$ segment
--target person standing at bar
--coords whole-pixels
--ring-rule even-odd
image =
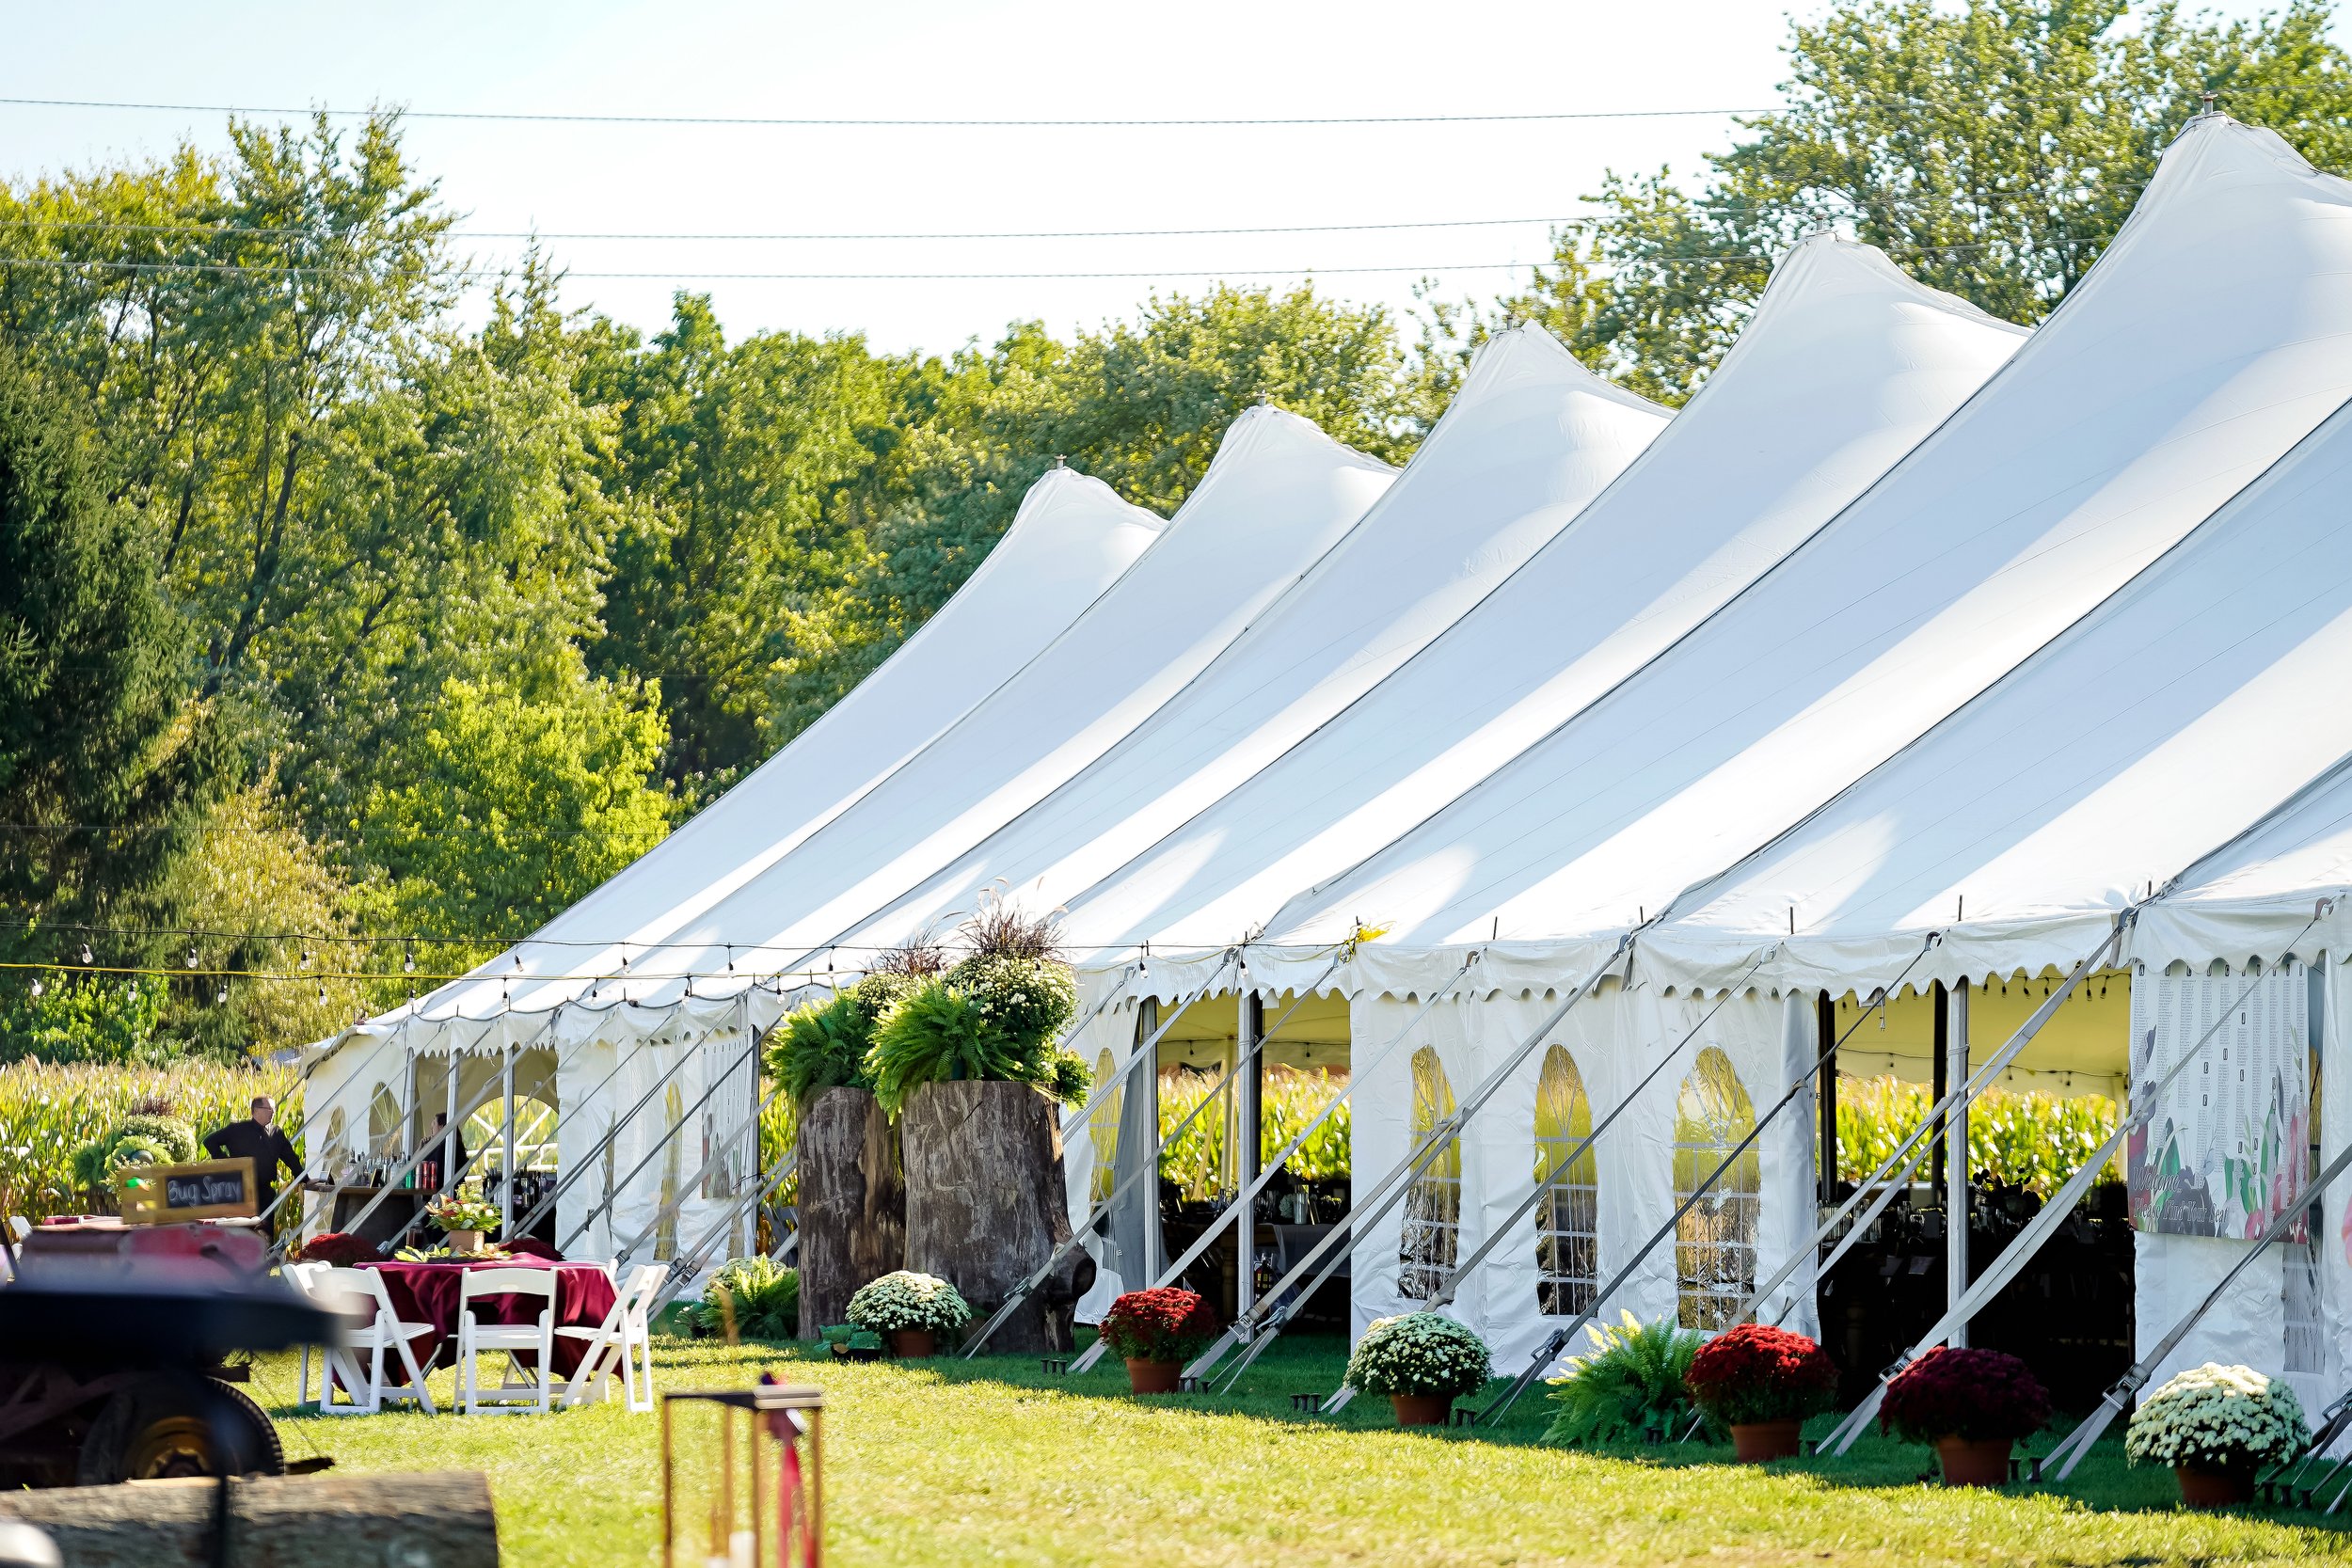
[[[303,1174],[300,1156],[282,1130],[275,1125],[275,1101],[266,1094],[252,1098],[248,1118],[230,1123],[202,1138],[203,1149],[214,1159],[249,1159],[255,1171],[255,1195],[260,1211],[266,1211],[276,1198],[279,1167],[298,1178]]]
[[[424,1184],[432,1193],[453,1191],[467,1164],[468,1153],[462,1135],[462,1129],[451,1130],[446,1113],[437,1113],[431,1148],[433,1151],[424,1173]]]

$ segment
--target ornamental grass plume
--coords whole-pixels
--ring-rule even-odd
[[[1835,1363],[1817,1342],[1803,1335],[1764,1324],[1741,1323],[1709,1339],[1695,1352],[1683,1380],[1695,1404],[1715,1420],[1726,1426],[1804,1419],[1829,1408],[1835,1401],[1838,1373]]]
[[[1178,1288],[1161,1288],[1127,1292],[1116,1298],[1099,1324],[1099,1335],[1110,1353],[1124,1359],[1164,1363],[1185,1362],[1201,1352],[1216,1335],[1216,1315],[1202,1295]]]
[[[2271,1378],[2246,1366],[2209,1363],[2180,1372],[2141,1401],[2127,1430],[2126,1453],[2129,1463],[2222,1470],[2243,1465],[2287,1462],[2300,1455],[2311,1442],[2311,1428],[2296,1396],[2283,1379]]]
[[[1437,1313],[1425,1311],[1375,1320],[1352,1353],[1344,1377],[1345,1385],[1363,1392],[1391,1395],[1459,1397],[1482,1387],[1491,1375],[1491,1356],[1486,1343],[1469,1328]]]
[[[2042,1428],[2051,1418],[2047,1392],[2022,1360],[1993,1349],[1937,1347],[1910,1365],[1887,1386],[1881,1411],[1881,1427],[1913,1442],[1931,1443],[1947,1436],[1975,1441],[2021,1440]]]

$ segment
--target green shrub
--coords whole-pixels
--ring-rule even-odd
[[[1574,1446],[1663,1441],[1680,1437],[1700,1417],[1684,1382],[1704,1337],[1665,1318],[1645,1325],[1626,1312],[1619,1327],[1587,1326],[1596,1350],[1567,1362],[1567,1375],[1551,1381],[1555,1415],[1544,1436],[1547,1442]]]
[[[946,973],[945,981],[974,998],[990,1022],[1012,1043],[1015,1053],[1025,1061],[1037,1062],[1050,1053],[1076,1011],[1077,992],[1074,975],[1067,966],[1050,958],[1025,958],[981,953],[962,960]]]
[[[828,1088],[845,1086],[871,1089],[874,1084],[866,1063],[878,1020],[898,1000],[922,983],[917,976],[897,972],[878,972],[867,975],[829,1001],[807,1005],[791,1013],[775,1032],[767,1053],[771,1073],[784,1084],[787,1097],[801,1102]]]
[[[787,1341],[797,1337],[800,1285],[798,1272],[763,1256],[732,1260],[715,1272],[695,1309],[693,1323],[698,1333],[708,1337],[727,1334],[729,1314],[736,1338]]]
[[[878,1023],[866,1065],[878,1099],[889,1116],[898,1117],[912,1089],[924,1084],[958,1080],[1019,1080],[1024,1076],[1009,1043],[970,993],[933,980],[906,994]]]
[[[174,1116],[156,1114],[135,1114],[123,1118],[115,1129],[116,1138],[136,1135],[151,1139],[165,1150],[168,1163],[190,1163],[201,1158],[200,1144],[196,1131],[188,1122]]]
[[[1082,1058],[1072,1052],[1057,1052],[1053,1057],[1051,1082],[1043,1086],[1053,1098],[1065,1104],[1083,1104],[1092,1088],[1093,1074]]]

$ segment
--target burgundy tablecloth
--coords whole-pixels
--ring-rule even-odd
[[[429,1367],[446,1343],[453,1358],[462,1275],[469,1270],[510,1267],[553,1268],[557,1275],[555,1326],[596,1327],[602,1323],[616,1300],[612,1281],[600,1266],[593,1263],[554,1263],[519,1258],[467,1263],[450,1261],[362,1263],[383,1274],[395,1315],[403,1322],[432,1323],[435,1333],[413,1343],[419,1364]],[[480,1322],[528,1323],[536,1318],[539,1298],[518,1294],[477,1299],[473,1307]],[[563,1378],[575,1375],[585,1354],[588,1340],[560,1337],[555,1339],[554,1371]],[[389,1376],[397,1363],[388,1357],[387,1371]]]

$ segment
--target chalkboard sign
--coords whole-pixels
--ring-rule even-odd
[[[257,1212],[253,1162],[247,1158],[179,1164],[130,1165],[118,1170],[121,1215],[126,1224],[148,1225],[216,1218],[249,1217]]]

